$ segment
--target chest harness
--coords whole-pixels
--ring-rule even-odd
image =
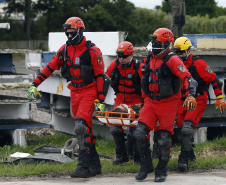
[[[164,56],[162,59],[163,63],[160,67],[156,69],[151,69],[148,61],[152,60],[152,55],[147,56],[146,64],[142,66],[142,74],[143,74],[141,86],[145,94],[149,95],[151,99],[158,100],[168,97],[180,91],[181,89],[181,83],[182,85],[181,79],[173,74],[170,69],[166,63],[172,56],[177,55],[171,51],[168,51]],[[160,90],[156,91],[150,91],[149,89],[149,85],[151,84],[158,84]],[[151,77],[151,73],[156,73],[154,74],[158,76],[158,80],[152,80]],[[156,94],[160,94],[160,96],[158,95]]]
[[[111,82],[111,86],[114,90],[115,94],[117,94],[119,92],[123,94],[137,94],[141,95],[141,81],[140,77],[138,73],[138,70],[140,66],[140,61],[136,59],[134,60],[133,58],[133,70],[135,70],[135,72],[132,76],[132,74],[127,74],[127,76],[125,76],[121,75],[120,71],[119,71],[118,67],[120,63],[119,62],[117,58],[116,62],[116,66],[112,71],[111,75],[112,79]],[[134,88],[135,90],[131,92],[122,92],[118,90],[119,85],[123,86],[130,89]],[[133,84],[132,86],[129,86],[125,84],[120,83],[120,80],[132,80]]]
[[[200,95],[204,95],[203,94],[205,90],[207,91],[209,87],[210,84],[206,83],[198,74],[195,65],[194,67],[194,62],[199,59],[201,59],[201,57],[196,56],[192,56],[192,65],[187,68],[189,72],[190,72],[192,76],[198,83],[198,87],[196,89],[196,95],[195,95],[196,97]]]
[[[67,47],[68,45],[66,44],[64,49],[60,51],[59,55],[59,59],[62,60],[64,60],[64,62],[61,68],[61,75],[68,81],[70,81],[82,79],[83,82],[81,83],[73,83],[72,81],[72,85],[77,88],[82,87],[91,83],[95,80],[95,77],[93,72],[93,68],[91,64],[91,58],[89,50],[92,50],[96,52],[95,50],[91,49],[95,44],[90,41],[86,41],[86,44],[87,50],[84,51],[80,56],[75,58],[75,61],[72,61],[67,54]],[[79,67],[81,75],[76,77],[70,73],[70,72]]]

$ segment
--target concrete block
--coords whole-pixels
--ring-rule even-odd
[[[25,129],[18,129],[14,131],[13,136],[13,143],[14,145],[27,146],[27,143],[26,138],[27,130]]]
[[[201,128],[196,128],[194,131],[194,143],[197,144],[207,141],[207,127],[203,127]]]
[[[197,39],[197,48],[202,49],[226,49],[226,44],[225,46],[226,40],[225,38],[221,38],[217,39],[218,38],[212,39],[214,38],[209,39],[205,38],[206,39]]]

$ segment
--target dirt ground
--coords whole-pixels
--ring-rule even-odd
[[[154,173],[150,173],[145,180],[141,181],[135,181],[135,174],[105,174],[99,175],[95,177],[89,178],[71,178],[68,176],[63,176],[59,178],[41,177],[18,178],[8,178],[0,179],[0,185],[37,185],[43,184],[48,185],[56,185],[61,184],[68,185],[75,184],[98,185],[127,185],[129,184],[134,185],[143,184],[141,185],[148,184],[155,184],[154,179]],[[166,181],[161,183],[163,185],[182,185],[180,184],[187,185],[226,185],[226,170],[219,170],[215,171],[211,171],[199,173],[169,173]]]

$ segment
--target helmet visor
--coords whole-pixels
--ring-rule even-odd
[[[130,56],[132,53],[128,55],[124,55],[124,51],[120,50],[122,51],[118,51],[116,52],[118,56],[118,58],[123,58],[124,59]]]
[[[69,34],[73,37],[75,37],[77,34],[77,30],[69,32],[68,33],[66,29],[65,34],[68,38]]]
[[[174,52],[178,55],[181,55],[187,52],[185,50],[181,50],[180,47],[175,47],[173,48]]]

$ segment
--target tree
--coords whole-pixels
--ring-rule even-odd
[[[6,1],[8,4],[8,6],[3,9],[5,10],[7,15],[10,16],[13,14],[23,13],[21,14],[23,14],[25,18],[24,25],[24,29],[26,33],[27,37],[27,39],[30,39],[31,31],[31,27],[32,19],[35,18],[35,14],[32,8],[33,8],[33,4],[31,0],[6,0]]]
[[[209,15],[210,18],[218,16],[217,15],[217,5],[215,1],[216,0],[190,0],[186,1],[186,15],[189,15],[194,16],[198,15],[202,16]],[[163,1],[162,4],[162,11],[169,13],[171,11],[170,6],[168,2]]]

